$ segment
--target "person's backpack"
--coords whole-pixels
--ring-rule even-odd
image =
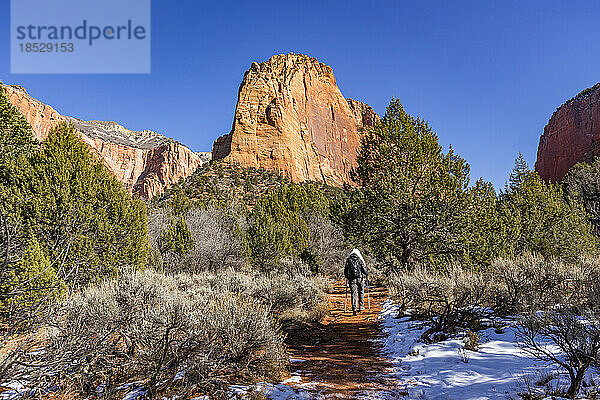
[[[361,262],[358,256],[351,254],[348,258],[346,262],[347,279],[350,280],[359,279],[362,277],[361,268]]]

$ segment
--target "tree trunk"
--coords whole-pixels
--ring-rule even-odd
[[[567,391],[567,397],[573,399],[576,397],[579,392],[582,382],[584,378],[587,367],[582,367],[577,370],[576,374],[570,374],[571,378],[571,382],[569,387]]]

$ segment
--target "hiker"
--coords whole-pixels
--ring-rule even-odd
[[[368,277],[365,261],[358,249],[353,249],[346,261],[345,265],[344,274],[350,288],[351,294],[351,299],[353,315],[357,315],[357,311],[362,311],[365,309],[364,304],[364,290]]]

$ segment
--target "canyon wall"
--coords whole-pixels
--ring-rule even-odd
[[[585,90],[559,107],[553,114],[545,128],[539,142],[535,169],[544,180],[555,182],[560,181],[572,166],[583,161],[589,162],[595,157],[600,155],[600,83],[593,87]]]
[[[82,140],[90,146],[94,153],[100,157],[108,168],[124,185],[131,192],[144,198],[149,199],[163,192],[180,179],[191,175],[199,165],[207,161],[207,153],[195,153],[185,146],[171,139],[152,131],[132,131],[114,122],[96,121],[83,121],[76,118],[61,115],[51,107],[33,98],[20,86],[2,86],[10,101],[26,118],[32,127],[35,137],[41,141],[47,137],[50,130],[61,122],[66,121],[74,124]]]

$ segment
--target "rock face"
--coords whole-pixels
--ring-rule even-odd
[[[114,122],[96,121],[83,121],[76,118],[61,115],[51,107],[29,96],[21,86],[3,86],[10,101],[26,118],[32,127],[35,135],[39,140],[44,140],[52,128],[63,121],[72,122],[76,127],[82,140],[88,144],[129,191],[144,198],[149,199],[161,193],[179,180],[192,174],[198,166],[210,160],[209,153],[196,153],[172,139],[151,131],[131,131]]]
[[[560,181],[572,166],[583,161],[589,162],[596,156],[600,156],[600,83],[593,87],[585,90],[559,107],[553,114],[545,128],[539,142],[537,157],[535,169],[543,179],[554,182]]]
[[[363,129],[372,126],[379,118],[372,108],[365,104],[351,99],[345,100],[337,86],[331,67],[318,62],[315,58],[292,53],[285,55],[277,55],[262,63],[252,63],[240,86],[232,129],[230,133],[217,139],[213,146],[212,157],[245,167],[258,167],[279,172],[290,177],[292,181],[320,181],[334,186],[349,182],[349,173],[355,162]]]

